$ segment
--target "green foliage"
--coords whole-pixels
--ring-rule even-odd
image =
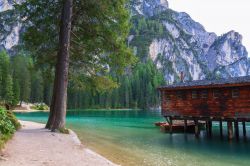
[[[0,133],[0,150],[3,148],[5,143],[10,139],[11,139],[13,134],[9,134],[1,135]]]
[[[38,103],[33,106],[31,108],[35,110],[49,110],[49,108],[46,104],[42,103]]]
[[[0,108],[0,134],[3,135],[8,134],[12,134],[22,126],[20,124],[12,112],[4,110],[3,108]]]
[[[13,84],[13,96],[12,105],[16,106],[19,102],[20,100],[20,86],[18,81],[15,77],[14,79]]]
[[[18,121],[14,114],[10,111],[5,111],[7,112],[7,116],[8,118],[14,126],[15,130],[17,130],[21,128],[21,125]]]
[[[148,61],[145,63],[138,63],[131,71],[127,71],[127,75],[117,77],[117,80],[120,84],[118,88],[102,93],[94,91],[77,91],[69,87],[69,91],[68,104],[69,108],[144,108],[157,107],[159,104],[159,97],[156,88],[160,85],[164,84],[164,80],[163,76],[156,68],[152,61]]]
[[[71,86],[75,86],[75,88],[104,88],[101,84],[103,80],[109,80],[112,87],[116,87],[111,77],[108,77],[111,71],[119,75],[123,72],[126,67],[134,63],[136,59],[126,45],[126,39],[130,29],[129,22],[129,14],[125,7],[128,2],[125,0],[106,0],[98,1],[80,0],[75,0],[73,5],[72,32],[71,36],[70,61],[70,72]],[[23,47],[34,55],[36,62],[43,66],[50,67],[55,65],[58,47],[59,29],[60,23],[59,23],[62,5],[62,0],[56,1],[45,0],[41,1],[26,1],[19,5],[16,5],[13,10],[19,15],[20,20],[19,20],[26,29],[22,36],[24,43]],[[89,83],[94,81],[94,84]],[[109,68],[107,71],[107,65]]]
[[[31,103],[42,102],[43,100],[44,86],[43,82],[44,80],[42,74],[42,72],[38,70],[39,71],[32,69],[30,75],[31,79],[30,90],[31,94],[30,92],[30,101]]]
[[[60,133],[65,134],[69,134],[70,132],[70,130],[66,128],[60,128],[59,131]]]
[[[139,63],[133,68],[128,68],[125,75],[116,76],[116,74],[103,77],[90,78],[78,76],[76,80],[70,79],[68,93],[69,93],[68,102],[68,106],[71,108],[143,108],[154,107],[159,104],[158,94],[156,89],[159,85],[164,84],[163,77],[156,68],[152,61],[148,61],[145,63]],[[51,75],[46,71],[36,70],[30,57],[23,55],[19,55],[12,58],[10,62],[12,67],[10,72],[12,75],[11,79],[13,83],[6,84],[12,89],[12,104],[15,105],[22,101],[34,103],[44,103],[49,104],[50,100],[52,86]],[[48,106],[44,104],[37,104],[31,109],[40,110],[48,110]],[[86,86],[85,83],[93,85],[91,86]],[[78,81],[77,85],[73,85]],[[80,80],[82,79],[89,79],[87,80]],[[113,79],[113,81],[109,80]]]
[[[15,56],[12,61],[13,79],[17,82],[18,82],[15,88],[16,92],[13,93],[17,96],[20,96],[20,101],[25,101],[25,102],[29,101],[30,97],[31,89],[30,90],[31,82],[31,75],[30,71],[32,63],[32,61],[28,56],[24,54],[20,54],[20,55]],[[18,95],[18,91],[20,92]]]
[[[49,93],[50,89],[46,86],[51,86],[49,82],[51,80],[44,76],[40,69],[36,69],[33,64],[34,64],[33,60],[28,56],[22,53],[11,58],[7,53],[2,51],[0,54],[0,102],[9,106],[16,106],[20,101],[31,102],[35,103],[36,102],[42,102],[45,98],[48,102],[47,97],[44,97],[44,93]],[[44,92],[46,87],[49,91]]]
[[[159,19],[154,19],[146,18],[142,16],[140,16],[136,15],[138,16],[133,16],[131,19],[132,26],[131,31],[130,33],[136,37],[132,40],[131,45],[136,46],[137,48],[137,56],[141,59],[146,59],[144,58],[148,56],[148,49],[153,39],[163,37],[165,30],[162,23]]]
[[[7,111],[1,108],[0,109],[0,134],[2,135],[13,134],[15,131],[16,130],[14,125],[10,119],[9,118]]]
[[[4,103],[11,105],[12,105],[13,101],[13,82],[11,74],[10,65],[10,59],[6,52],[2,51],[0,53],[0,100],[4,101]]]
[[[3,148],[4,143],[9,139],[11,138],[15,131],[19,129],[21,126],[20,124],[12,113],[1,108],[0,109],[0,149]]]
[[[159,103],[156,87],[164,83],[162,74],[158,72],[153,62],[148,60],[148,48],[153,38],[159,38],[167,34],[165,29],[162,24],[161,18],[166,16],[160,15],[154,19],[145,18],[140,16],[133,16],[129,23],[129,14],[125,7],[127,4],[127,0],[103,0],[101,1],[75,0],[73,7],[74,15],[72,19],[72,36],[70,52],[70,64],[68,96],[68,106],[72,108],[143,108],[156,107]],[[61,8],[62,0],[56,1],[47,0],[39,1],[28,0],[4,14],[11,13],[15,14],[26,30],[21,37],[24,44],[20,46],[32,56],[32,58],[21,52],[11,60],[12,70],[11,68],[12,82],[12,102],[15,106],[19,101],[45,103],[49,105],[52,91],[52,84],[54,67],[57,55]],[[134,64],[138,62],[126,45],[126,41],[129,31],[136,37],[132,40],[131,46],[137,47],[137,54],[143,63]]]
[[[8,75],[6,79],[6,88],[5,86],[6,92],[5,97],[6,103],[12,105],[13,103],[13,84],[11,75]]]

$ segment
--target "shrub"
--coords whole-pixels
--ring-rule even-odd
[[[49,110],[49,108],[46,104],[42,103],[37,103],[39,104],[35,104],[34,106],[30,107],[35,110]]]
[[[9,118],[7,114],[7,111],[1,108],[0,109],[0,134],[4,135],[9,134],[13,134],[15,131],[15,127],[12,122]]]
[[[8,111],[7,111],[0,107],[0,149],[2,148],[5,142],[11,138],[15,131],[21,127],[20,123],[18,121],[15,117],[14,114]]]
[[[15,130],[17,130],[21,128],[21,124],[20,124],[15,116],[11,111],[7,111],[7,115],[10,121],[11,121],[15,128]]]

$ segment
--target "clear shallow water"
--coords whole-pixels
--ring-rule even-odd
[[[225,137],[222,141],[219,136],[219,131],[218,124],[214,123],[213,126],[213,139],[208,139],[203,132],[200,139],[195,139],[194,135],[174,134],[172,135],[160,132],[160,129],[154,126],[154,122],[164,120],[157,111],[153,112],[137,111],[108,111],[102,110],[104,111],[69,111],[67,117],[67,127],[73,129],[88,148],[92,149],[97,152],[116,163],[124,165],[139,165],[170,166],[174,165],[179,166],[250,166],[250,140],[249,138],[246,142],[241,138],[239,142],[234,141],[230,142]],[[23,114],[19,113],[17,115],[19,119],[46,123],[47,118],[47,113],[27,113]],[[247,130],[248,137],[250,137],[250,129],[248,125]],[[227,131],[223,130],[226,136]],[[224,128],[226,129],[226,124],[224,124]],[[239,134],[242,134],[241,129]]]

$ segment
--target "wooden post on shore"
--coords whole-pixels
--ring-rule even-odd
[[[184,123],[184,132],[187,133],[187,120],[185,118]]]
[[[237,119],[234,123],[235,133],[236,140],[239,140],[239,127]]]
[[[172,134],[173,133],[173,129],[172,126],[173,122],[172,117],[169,117],[169,133]]]
[[[228,130],[228,138],[229,140],[233,139],[233,125],[231,121],[229,121],[227,122]]]
[[[200,133],[199,129],[199,125],[198,120],[194,120],[195,126],[195,134],[196,138],[198,138]]]
[[[222,139],[223,137],[223,126],[222,121],[221,119],[219,123],[220,127],[220,135]]]
[[[246,137],[246,125],[244,120],[242,123],[243,131],[243,136],[245,140]]]

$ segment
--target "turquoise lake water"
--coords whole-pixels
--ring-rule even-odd
[[[115,163],[127,166],[137,165],[168,166],[250,166],[250,126],[247,126],[247,133],[249,138],[245,142],[241,137],[239,142],[235,141],[228,142],[226,136],[222,141],[219,136],[219,130],[217,122],[213,124],[213,139],[208,139],[203,131],[199,140],[195,138],[193,134],[169,134],[160,132],[159,128],[154,126],[154,122],[160,121],[164,121],[159,112],[157,111],[123,111],[119,110],[115,111],[106,110],[98,111],[76,111],[68,111],[67,116],[67,127],[73,129],[82,141],[85,146],[99,153]],[[18,113],[17,115],[20,120],[27,120],[46,123],[48,114],[39,112],[37,113]],[[226,124],[223,124],[224,128],[224,133],[226,133]],[[240,130],[240,134],[242,135],[242,130]]]

